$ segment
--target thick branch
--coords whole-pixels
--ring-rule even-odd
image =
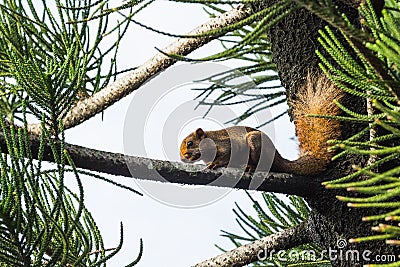
[[[323,188],[316,177],[308,177],[296,176],[285,173],[257,173],[252,176],[244,174],[242,170],[230,168],[224,168],[214,171],[207,169],[200,165],[186,164],[175,162],[157,160],[102,151],[97,150],[70,144],[66,144],[65,147],[77,167],[93,171],[128,177],[133,177],[138,179],[172,183],[199,185],[208,185],[212,186],[245,189],[282,193],[307,197],[312,197],[323,190]],[[34,159],[37,159],[39,150],[40,140],[35,135],[31,135],[30,138],[32,155]],[[44,153],[43,160],[51,162],[55,161],[49,144],[47,142],[44,147]],[[7,148],[4,133],[0,131],[0,148],[3,153],[7,153]]]
[[[237,267],[244,266],[253,262],[264,259],[268,259],[273,254],[277,253],[278,251],[285,250],[304,244],[312,242],[310,239],[309,228],[309,222],[306,221],[295,227],[289,228],[283,231],[276,233],[242,246],[203,262],[195,265],[195,267],[212,267],[216,266],[221,267]]]
[[[132,92],[159,73],[174,64],[177,61],[160,52],[146,62],[125,76],[118,79],[90,97],[76,103],[63,120],[63,125],[65,129],[71,128],[85,121],[101,112]],[[191,36],[204,34],[212,30],[220,29],[238,22],[246,18],[257,11],[259,9],[253,8],[249,5],[239,5],[239,6],[217,17],[210,20],[186,34]],[[185,56],[200,47],[223,34],[225,32],[221,32],[221,34],[212,36],[192,38],[180,38],[163,49],[163,53],[172,54]],[[41,132],[41,128],[40,124],[29,125],[29,132],[39,135]]]

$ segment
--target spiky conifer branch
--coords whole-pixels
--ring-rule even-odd
[[[194,38],[182,38],[175,41],[154,56],[142,65],[123,77],[121,77],[98,92],[87,98],[77,102],[74,107],[70,110],[63,120],[63,124],[66,129],[71,128],[83,122],[101,112],[132,92],[159,73],[175,63],[176,59],[167,56],[166,54],[184,56],[188,54],[212,40],[217,38],[227,32],[226,28],[243,20],[246,20],[246,24],[252,21],[248,21],[250,16],[260,10],[262,5],[254,9],[251,5],[239,5],[239,6],[201,25],[188,33],[191,36],[201,36]],[[41,131],[40,125],[36,124],[29,125],[29,132],[39,135]],[[206,32],[217,30],[214,35],[208,36]],[[256,15],[253,20],[257,18]]]
[[[262,193],[262,200],[260,200],[248,192],[246,193],[252,203],[253,209],[257,216],[250,215],[248,210],[242,209],[238,203],[234,203],[236,207],[233,210],[237,223],[242,230],[238,233],[222,230],[222,236],[229,240],[237,247],[241,247],[243,242],[253,242],[264,237],[295,227],[299,225],[310,218],[311,210],[303,198],[295,196],[284,197],[284,196],[272,193]],[[324,255],[323,248],[314,243],[307,243],[287,249],[279,253],[271,253],[258,261],[253,263],[256,266],[306,266],[331,267],[328,255]],[[228,251],[217,245],[223,253]],[[311,224],[310,231],[313,229]],[[303,255],[298,258],[297,255]]]
[[[230,267],[234,266],[237,267],[244,266],[250,263],[269,257],[279,251],[285,250],[300,245],[311,242],[309,230],[310,226],[310,221],[305,221],[299,225],[271,235],[239,247],[210,259],[195,265],[195,267],[209,267],[213,266],[224,267]]]
[[[65,149],[64,136],[61,130],[61,139],[56,142],[51,138],[47,130],[37,141],[37,149],[32,151],[29,135],[25,128],[8,127],[2,118],[0,124],[3,144],[0,149],[0,175],[1,179],[0,208],[0,266],[101,266],[120,251],[123,241],[123,230],[121,222],[120,242],[118,246],[108,253],[98,228],[91,214],[84,204],[84,195],[82,183],[79,173]],[[65,175],[68,171],[72,172],[78,188],[77,192],[73,192],[65,184]],[[52,156],[57,165],[56,169],[50,170],[42,165],[44,153]],[[141,240],[139,256],[129,266],[135,265],[142,255],[143,248]],[[24,115],[26,111],[25,104],[23,109]],[[66,169],[67,162],[71,169]],[[90,251],[100,251],[94,254]],[[24,121],[26,126],[26,117]]]

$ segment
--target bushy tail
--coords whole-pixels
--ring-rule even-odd
[[[292,163],[302,164],[304,173],[298,174],[317,174],[323,171],[334,154],[328,151],[329,146],[327,143],[328,140],[339,139],[341,135],[340,121],[334,119],[313,117],[308,115],[325,115],[334,116],[339,114],[340,108],[332,101],[341,99],[344,94],[342,90],[338,88],[323,74],[316,76],[309,74],[305,83],[299,92],[298,97],[292,104],[295,125],[299,143],[300,154],[300,158]]]

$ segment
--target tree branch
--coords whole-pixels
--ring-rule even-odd
[[[285,173],[276,173],[258,172],[251,176],[243,172],[243,170],[231,168],[222,168],[215,171],[206,169],[204,165],[197,165],[166,161],[145,158],[97,150],[72,144],[65,144],[65,148],[70,155],[76,167],[88,170],[115,175],[138,178],[137,179],[171,183],[198,185],[208,185],[212,186],[254,190],[271,192],[282,193],[307,197],[314,197],[324,190],[318,177],[309,177],[297,176]],[[30,145],[32,157],[38,159],[40,140],[36,135],[30,135]],[[43,160],[51,162],[55,161],[49,142],[44,143],[44,151]],[[8,150],[4,133],[0,131],[0,148],[2,153],[7,153]]]
[[[69,111],[63,121],[64,129],[71,128],[85,121],[101,112],[132,92],[159,73],[174,64],[176,60],[164,54],[172,54],[185,56],[200,47],[224,34],[226,32],[220,32],[222,33],[210,36],[191,38],[180,38],[163,49],[163,53],[158,53],[142,65],[123,77],[121,77],[98,92],[87,98],[77,102],[73,108]],[[191,36],[204,34],[212,30],[220,29],[238,22],[246,18],[250,15],[261,9],[262,4],[258,7],[253,7],[250,5],[239,5],[239,6],[217,17],[210,20],[186,34]],[[41,130],[41,124],[33,124],[28,126],[28,131],[40,136]]]
[[[308,220],[295,227],[289,228],[277,233],[265,237],[248,244],[244,245],[205,261],[195,265],[195,267],[209,267],[213,266],[224,267],[238,267],[246,265],[264,258],[268,258],[272,253],[274,254],[281,250],[285,250],[304,244],[312,242],[309,232],[309,222]]]

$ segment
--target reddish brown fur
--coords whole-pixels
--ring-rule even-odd
[[[307,165],[302,168],[305,170],[313,170],[313,174],[323,171],[333,155],[333,152],[328,151],[329,145],[326,141],[340,138],[341,134],[340,122],[334,119],[312,117],[306,115],[328,115],[333,116],[339,114],[340,108],[334,102],[334,100],[340,100],[344,95],[343,91],[337,88],[324,74],[317,77],[308,74],[306,82],[302,88],[298,91],[298,98],[292,103],[296,133],[298,137],[300,153],[300,158],[296,161]]]

